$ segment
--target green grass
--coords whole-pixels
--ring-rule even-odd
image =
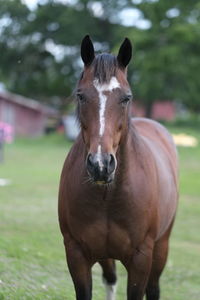
[[[60,136],[51,136],[35,140],[20,140],[13,144],[6,147],[4,164],[0,165],[0,178],[9,178],[13,182],[10,186],[0,187],[0,300],[44,300],[48,299],[55,300],[65,299],[70,300],[75,299],[73,286],[66,266],[64,249],[57,219],[57,194],[60,173],[64,159],[69,148],[69,144]],[[199,274],[200,262],[200,236],[199,232],[200,226],[200,133],[194,129],[183,128],[179,129],[172,127],[171,132],[186,132],[196,136],[199,141],[199,146],[195,148],[179,148],[180,162],[180,203],[176,222],[171,240],[170,256],[161,281],[162,291],[162,300],[197,300],[200,294],[200,278]],[[104,290],[101,280],[100,268],[96,264],[93,270],[94,286],[94,299],[99,300],[104,299]],[[118,263],[118,275],[119,279],[118,290],[118,300],[124,300],[126,288],[126,273],[123,267]]]

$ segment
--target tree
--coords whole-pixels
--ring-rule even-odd
[[[39,5],[34,11],[29,10],[20,0],[3,0],[0,9],[0,18],[9,20],[7,25],[3,27],[0,39],[0,50],[2,54],[0,58],[1,70],[1,80],[5,82],[8,88],[12,91],[31,97],[38,98],[42,101],[50,102],[58,105],[61,109],[66,105],[65,98],[71,94],[75,86],[75,83],[79,76],[81,67],[79,60],[80,56],[80,42],[84,35],[89,32],[95,41],[102,42],[100,49],[109,49],[109,44],[103,44],[105,34],[109,40],[114,40],[114,30],[119,26],[110,23],[108,19],[96,17],[91,9],[87,5],[87,1],[80,1],[80,5],[72,6],[55,1],[49,1],[43,5]]]
[[[0,73],[1,79],[11,91],[51,103],[63,109],[66,104],[65,100],[71,93],[80,74],[81,67],[80,58],[80,43],[84,35],[89,33],[95,43],[95,48],[99,51],[110,51],[116,53],[121,42],[126,35],[133,41],[134,47],[133,59],[129,69],[129,75],[135,98],[140,100],[147,108],[147,116],[151,115],[152,105],[157,100],[174,100],[184,102],[192,111],[200,111],[200,103],[199,99],[200,87],[198,82],[200,63],[199,57],[200,49],[200,4],[198,0],[189,1],[185,0],[168,1],[164,0],[131,0],[107,0],[97,1],[77,0],[75,4],[65,4],[56,0],[50,0],[38,5],[36,9],[32,11],[19,0],[0,0],[0,24],[5,24],[1,26],[0,45],[0,62],[1,68]],[[138,9],[145,20],[149,21],[150,26],[144,30],[133,26],[127,27],[122,25],[118,19],[119,12],[123,9]]]
[[[175,100],[185,103],[191,110],[200,112],[200,97],[199,99],[200,88],[198,76],[200,65],[199,55],[200,51],[200,5],[199,1],[172,1],[167,1],[162,0],[158,1],[144,1],[136,6],[142,11],[145,18],[151,22],[150,28],[142,32],[140,30],[134,37],[135,31],[133,37],[136,47],[136,56],[134,64],[133,81],[135,84],[135,92],[137,96],[147,106],[147,116],[151,116],[152,104],[157,100]]]

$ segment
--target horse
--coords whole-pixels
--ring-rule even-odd
[[[121,45],[117,56],[107,53],[95,54],[93,43],[88,35],[82,40],[81,49],[81,57],[84,64],[84,68],[76,87],[77,115],[80,126],[80,132],[65,161],[60,180],[58,209],[60,229],[63,236],[67,262],[74,285],[77,300],[92,300],[92,280],[91,267],[98,262],[102,268],[102,274],[107,293],[106,300],[115,300],[117,278],[115,260],[119,260],[124,266],[127,271],[127,300],[142,300],[145,295],[147,300],[156,300],[160,299],[159,279],[167,261],[169,238],[175,217],[178,199],[178,188],[177,171],[178,167],[176,147],[170,134],[163,126],[155,121],[144,118],[133,118],[131,112],[132,94],[127,78],[127,68],[132,56],[132,44],[126,37]]]

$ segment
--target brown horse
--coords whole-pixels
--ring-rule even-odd
[[[61,177],[59,197],[59,219],[61,231],[63,235],[68,265],[74,283],[77,300],[92,300],[92,283],[91,268],[95,262],[99,262],[103,270],[103,276],[107,291],[107,300],[114,300],[116,279],[115,264],[114,259],[120,260],[128,272],[128,281],[127,294],[128,300],[141,300],[145,294],[147,300],[159,300],[159,278],[166,263],[169,238],[177,207],[177,155],[175,146],[171,137],[167,130],[157,122],[146,119],[131,119],[131,90],[126,78],[127,66],[132,56],[132,48],[129,40],[125,39],[121,46],[117,57],[110,54],[100,54],[95,57],[93,45],[90,39],[88,35],[82,40],[81,51],[81,56],[84,63],[84,70],[78,83],[76,92],[77,100],[77,113],[81,129],[80,134],[68,155],[64,165]]]

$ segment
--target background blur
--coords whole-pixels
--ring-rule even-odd
[[[164,123],[173,135],[178,147],[180,159],[180,206],[171,242],[170,256],[162,280],[162,300],[197,300],[200,294],[200,278],[199,274],[200,254],[200,120],[200,1],[194,0],[107,0],[98,1],[72,0],[0,0],[0,233],[0,299],[26,300],[31,299],[65,299],[70,300],[74,299],[74,293],[70,277],[66,267],[64,250],[57,220],[57,196],[59,177],[64,159],[78,130],[74,118],[75,103],[72,94],[83,66],[80,57],[80,43],[85,34],[90,34],[97,52],[107,51],[116,54],[125,36],[133,42],[133,55],[128,74],[134,97],[133,115],[152,117]],[[103,299],[104,291],[101,281],[100,269],[95,265],[94,272],[94,298],[98,300]],[[119,277],[118,300],[124,300],[126,279],[126,273],[119,264],[118,269]]]
[[[0,76],[1,86],[11,91],[53,106],[64,112],[67,108],[67,100],[74,88],[82,66],[80,59],[80,42],[88,32],[95,43],[96,52],[110,51],[116,54],[121,43],[125,37],[129,37],[134,45],[134,56],[129,68],[129,79],[133,89],[135,98],[140,104],[144,104],[147,116],[151,116],[153,102],[158,101],[172,101],[184,107],[192,112],[200,113],[200,104],[199,97],[200,91],[199,76],[200,62],[199,58],[200,48],[200,1],[177,0],[173,1],[141,0],[130,1],[126,0],[106,0],[98,1],[76,0],[0,0]]]

